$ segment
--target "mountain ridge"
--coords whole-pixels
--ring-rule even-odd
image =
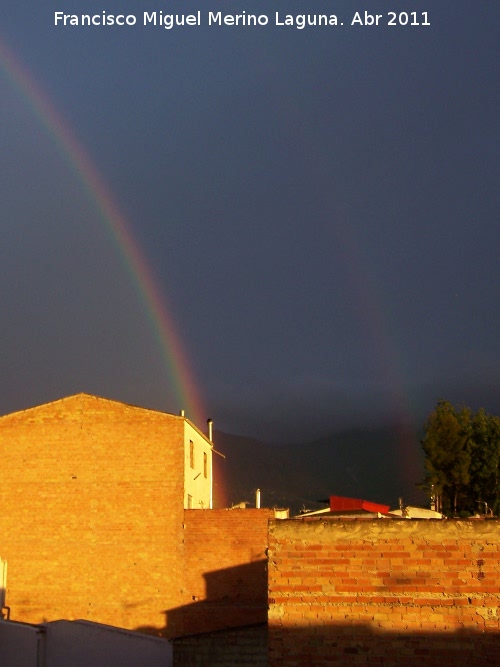
[[[406,504],[426,504],[425,495],[415,487],[423,477],[423,457],[418,434],[402,424],[389,424],[384,426],[371,428],[352,428],[332,433],[322,438],[297,444],[269,444],[254,438],[215,431],[214,446],[225,458],[214,455],[214,505],[221,507],[245,502],[254,507],[256,488],[261,490],[262,507],[289,507],[292,515],[303,509],[318,509],[325,506],[318,501],[333,495],[342,495],[387,503],[393,507],[398,506],[400,496]]]

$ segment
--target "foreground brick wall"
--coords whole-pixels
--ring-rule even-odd
[[[258,625],[185,637],[173,640],[174,667],[188,667],[192,666],[215,667],[267,667],[268,661],[267,623]]]
[[[271,521],[269,536],[269,653],[271,666],[312,665],[422,665],[500,665],[500,523],[496,521],[408,521],[376,520],[324,521]]]
[[[128,628],[147,627],[155,632],[162,632],[165,625],[165,609],[179,605],[181,600],[183,497],[183,419],[83,394],[0,418],[0,554],[8,563],[7,603],[11,608],[11,619],[36,623],[48,620],[81,618]]]
[[[226,510],[207,511],[185,510],[184,517],[183,605],[178,608],[169,610],[167,614],[170,633],[176,636],[204,633],[225,628],[245,626],[267,622],[267,535],[269,519],[274,517],[274,510],[264,509]]]

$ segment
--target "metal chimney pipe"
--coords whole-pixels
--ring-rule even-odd
[[[256,501],[255,501],[257,510],[258,509],[260,509],[261,505],[261,493],[260,489],[256,489],[255,496],[256,494]]]
[[[185,412],[184,409],[181,409],[180,412],[180,416],[183,417],[185,416]]]
[[[208,438],[211,443],[213,439],[213,421],[210,417],[207,421],[208,431]]]

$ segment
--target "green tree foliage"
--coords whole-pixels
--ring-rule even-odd
[[[467,514],[490,512],[500,513],[500,419],[489,415],[482,409],[475,414],[465,407],[458,409],[448,402],[440,401],[427,420],[422,444],[425,455],[425,480],[420,486],[426,490],[433,501],[436,509],[448,515]]]
[[[427,420],[424,438],[422,444],[425,455],[425,466],[426,474],[423,486],[436,498],[436,509],[447,514],[458,512],[459,493],[470,483],[470,454],[468,444],[470,417],[470,411],[464,408],[458,412],[449,402],[441,401]]]
[[[487,513],[492,512],[497,515],[500,513],[500,419],[487,414],[482,408],[473,417],[471,421],[469,448],[471,456],[470,471],[470,483],[467,490],[468,509],[472,512],[478,511]]]

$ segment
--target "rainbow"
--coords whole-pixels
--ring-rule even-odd
[[[4,41],[0,40],[0,65],[15,90],[19,92],[39,119],[76,175],[90,199],[96,207],[103,222],[106,226],[125,265],[145,310],[161,352],[163,361],[180,408],[185,408],[187,416],[201,428],[206,415],[188,359],[167,307],[165,295],[161,293],[145,256],[134,237],[131,224],[120,209],[115,199],[87,153],[79,142],[71,128],[48,97]]]

